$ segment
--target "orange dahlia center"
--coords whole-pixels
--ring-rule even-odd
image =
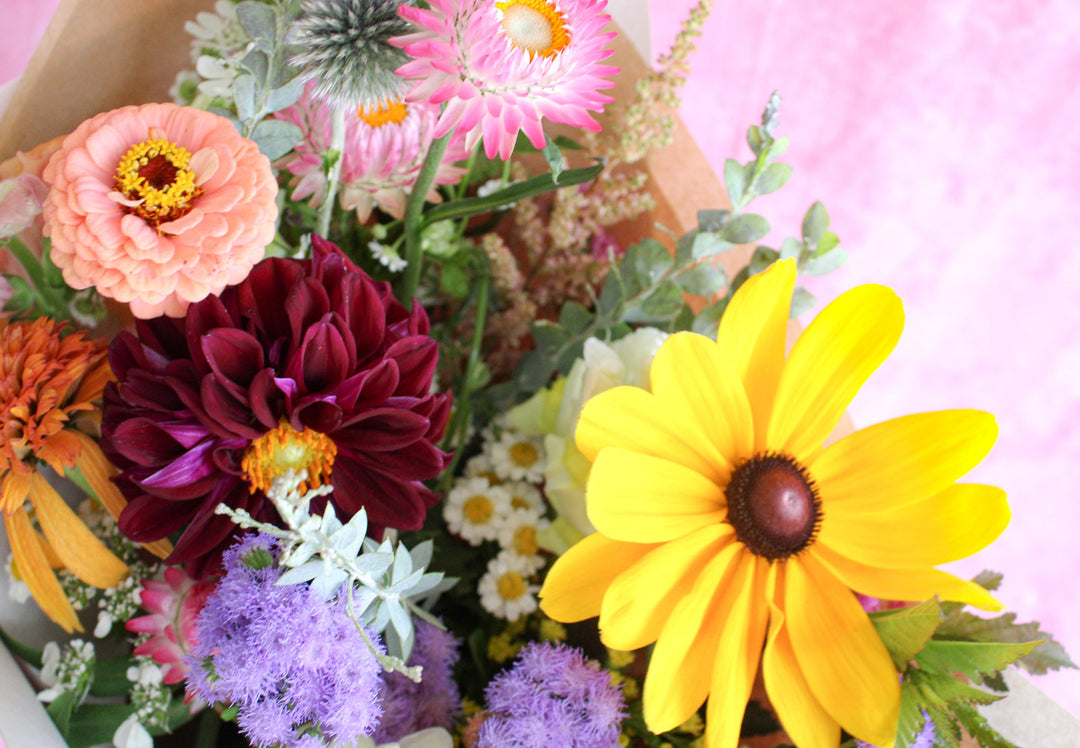
[[[161,224],[181,217],[190,211],[192,200],[200,194],[201,190],[195,183],[195,173],[188,168],[191,155],[185,148],[163,138],[152,138],[131,147],[120,160],[114,175],[115,188],[134,204],[127,207],[128,211],[139,216],[156,228]]]
[[[408,112],[406,105],[401,99],[386,99],[385,101],[370,106],[362,106],[357,109],[357,117],[375,129],[387,124],[399,124],[404,120]]]
[[[787,454],[769,452],[756,455],[736,466],[725,492],[728,504],[728,520],[734,528],[738,539],[752,552],[771,561],[781,560],[798,553],[813,543],[821,522],[821,503],[812,480],[804,467]]]
[[[252,442],[245,452],[241,465],[251,493],[270,490],[274,480],[290,470],[298,473],[302,470],[307,470],[307,479],[298,486],[301,493],[329,482],[337,450],[336,445],[327,435],[310,429],[296,431],[284,417],[277,427]]]
[[[501,0],[495,3],[495,7],[502,12],[502,27],[504,32],[514,46],[528,52],[530,56],[553,57],[570,43],[570,37],[563,14],[549,0]]]

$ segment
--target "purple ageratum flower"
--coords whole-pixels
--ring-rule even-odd
[[[189,658],[188,688],[205,701],[236,704],[240,728],[254,746],[321,746],[299,726],[315,724],[324,736],[346,745],[372,733],[380,718],[381,667],[346,612],[343,601],[325,601],[302,585],[276,585],[282,571],[273,561],[277,553],[277,542],[267,535],[248,535],[223,554],[225,575],[204,606],[196,628],[197,641]],[[257,569],[250,566],[260,556],[269,564]],[[366,635],[381,648],[377,635],[369,630]]]
[[[544,748],[555,745],[571,748],[610,748],[618,743],[621,721],[627,714],[621,689],[612,683],[610,673],[572,647],[544,643],[525,645],[512,670],[499,674],[488,686],[485,693],[489,717],[481,726],[478,738],[478,748]]]
[[[452,670],[459,657],[459,642],[452,634],[422,620],[416,620],[416,642],[408,664],[423,666],[421,683],[415,683],[398,672],[384,674],[383,717],[373,736],[377,744],[390,743],[401,740],[408,735],[430,727],[450,728],[461,706],[460,692],[453,678]]]

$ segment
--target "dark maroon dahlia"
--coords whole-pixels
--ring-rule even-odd
[[[417,304],[410,314],[392,295],[389,284],[375,282],[331,244],[315,236],[313,260],[267,259],[257,265],[243,282],[189,307],[185,317],[138,321],[135,335],[124,331],[110,344],[109,359],[118,381],[105,390],[101,445],[122,472],[115,480],[129,502],[119,517],[119,528],[131,539],[144,543],[182,531],[168,563],[206,560],[227,547],[236,527],[228,517],[213,513],[219,503],[245,509],[263,522],[280,520],[265,493],[274,478],[289,469],[307,469],[309,487],[332,483],[331,501],[343,521],[365,506],[373,533],[387,528],[418,529],[439,496],[422,484],[442,472],[449,456],[438,448],[450,407],[449,395],[429,393],[438,351],[424,310]]]

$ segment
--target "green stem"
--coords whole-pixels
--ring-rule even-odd
[[[416,181],[412,187],[406,206],[404,216],[404,233],[406,245],[406,259],[408,264],[405,271],[402,289],[399,299],[408,309],[412,309],[412,302],[418,288],[422,269],[422,250],[421,235],[423,208],[426,196],[432,185],[445,153],[451,134],[451,132],[432,142],[426,155]]]
[[[42,263],[22,241],[16,237],[11,237],[7,242],[6,246],[24,269],[42,306],[42,312],[57,319],[68,319],[70,316],[65,299],[52,288],[46,278]]]
[[[469,356],[461,382],[461,389],[456,398],[457,405],[449,431],[451,438],[450,443],[454,445],[454,454],[450,464],[444,472],[443,489],[447,488],[463,455],[463,443],[471,418],[471,384],[476,368],[480,361],[482,344],[489,299],[490,275],[486,273],[479,278],[476,318]]]
[[[330,152],[336,154],[336,158],[328,173],[327,194],[319,212],[316,232],[322,237],[327,238],[339,181],[343,162],[345,139],[345,111],[341,107],[335,106],[332,110]]]
[[[222,721],[216,711],[211,708],[203,709],[203,711],[199,718],[194,744],[194,748],[214,748],[217,744],[217,740]]]

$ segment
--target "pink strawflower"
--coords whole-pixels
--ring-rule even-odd
[[[125,627],[132,632],[151,635],[149,639],[134,649],[134,654],[150,657],[162,667],[164,683],[170,685],[180,682],[187,676],[188,668],[183,659],[192,649],[195,643],[196,625],[198,617],[206,600],[215,587],[216,578],[197,580],[189,575],[181,565],[166,568],[163,580],[150,579],[142,581],[141,604],[151,614],[129,620]]]
[[[510,158],[519,131],[523,131],[536,148],[543,148],[545,141],[541,118],[590,130],[601,128],[588,112],[599,112],[614,99],[598,92],[615,84],[604,79],[617,73],[619,68],[599,64],[614,52],[604,47],[616,34],[602,31],[611,19],[604,11],[607,0],[430,0],[430,10],[403,4],[398,13],[423,28],[418,32],[390,40],[415,58],[396,70],[405,79],[418,79],[407,95],[407,101],[427,100],[447,104],[435,130],[435,138],[455,129],[466,133],[466,146],[471,149],[482,139],[487,157]]]
[[[361,222],[366,221],[375,206],[399,220],[403,215],[406,201],[430,146],[440,107],[424,100],[411,103],[390,100],[377,107],[361,107],[347,114],[345,142],[340,180],[339,203],[344,210],[354,210]],[[331,141],[331,105],[313,96],[313,85],[309,84],[298,103],[273,115],[300,126],[305,138],[281,164],[294,176],[290,183],[293,188],[292,198],[299,201],[309,197],[311,205],[318,206],[325,198],[328,184],[322,158]],[[464,170],[452,164],[469,156],[459,136],[450,143],[435,178],[435,184],[454,184],[462,178]],[[438,195],[433,188],[427,199],[438,200]]]
[[[51,187],[44,208],[46,234],[52,237],[52,258],[70,286],[79,289],[95,286],[100,294],[128,303],[135,317],[182,316],[187,306],[244,279],[276,232],[277,209],[274,200],[278,188],[269,163],[254,143],[241,137],[227,119],[201,110],[166,103],[124,107],[83,121],[65,140],[44,171],[44,180]]]

